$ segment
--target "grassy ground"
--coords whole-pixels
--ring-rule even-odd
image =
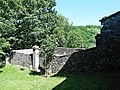
[[[23,70],[25,71],[20,70],[20,68],[13,66],[9,66],[5,67],[6,68],[0,70],[0,90],[50,90],[60,83],[65,80],[65,76],[64,78],[62,77],[58,77],[44,78],[43,76],[35,75],[35,76],[28,74],[30,73],[29,70]]]
[[[71,75],[58,75],[53,77],[45,78],[43,76],[39,75],[31,75],[29,70],[25,69],[26,70],[20,70],[20,68],[18,67],[13,66],[9,65],[10,66],[6,66],[4,69],[0,69],[0,90],[120,90],[120,74],[118,72],[110,73],[105,73],[89,74]]]

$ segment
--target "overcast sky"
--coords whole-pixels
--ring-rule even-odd
[[[120,0],[56,0],[57,3],[56,10],[64,16],[69,19],[70,22],[73,22],[73,25],[77,25],[75,26],[82,25],[100,25],[100,22],[99,21],[102,17],[107,16],[116,12],[120,10]]]

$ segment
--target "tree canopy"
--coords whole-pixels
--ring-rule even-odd
[[[92,25],[89,25],[85,26],[73,26],[73,27],[70,31],[68,35],[68,40],[67,47],[74,48],[80,48],[83,49],[81,48],[85,49],[93,47],[95,47],[96,43],[95,37],[99,32],[100,34],[100,29],[101,27],[100,26]]]
[[[50,59],[51,56],[55,47],[58,46],[64,46],[65,42],[65,40],[63,40],[66,37],[59,37],[62,36],[58,33],[62,32],[66,32],[63,30],[68,30],[69,26],[70,26],[66,18],[63,16],[57,13],[57,12],[54,7],[56,6],[56,4],[55,0],[0,0],[0,29],[1,39],[3,39],[3,38],[10,44],[10,48],[13,49],[19,49],[30,48],[34,45],[36,44],[36,45],[40,46],[41,55],[45,57],[45,59]],[[64,45],[59,42],[63,41]],[[5,45],[7,45],[6,43]]]
[[[95,45],[95,41],[94,37],[99,31],[100,27],[98,26],[90,26],[92,25],[84,26],[73,26],[69,23],[67,18],[66,18],[62,15],[58,13],[55,9],[56,4],[55,0],[0,0],[0,53],[4,54],[5,53],[13,49],[19,49],[32,48],[32,46],[36,44],[37,45],[40,47],[40,54],[44,59],[46,64],[47,63],[52,59],[52,56],[54,52],[55,47],[60,46],[58,47],[63,47],[78,48],[83,47],[87,48],[92,47]]]

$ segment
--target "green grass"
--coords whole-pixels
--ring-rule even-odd
[[[120,74],[116,73],[112,74],[114,73],[105,74],[101,73],[97,74],[99,73],[95,74],[82,74],[78,76],[79,75],[69,75],[65,77],[67,77],[63,82],[53,89],[54,90],[120,90]]]
[[[23,70],[25,71],[20,70],[20,68],[13,66],[9,65],[11,66],[4,67],[6,68],[0,70],[1,71],[0,76],[0,90],[50,90],[60,83],[64,80],[65,80],[65,76],[64,78],[62,77],[58,77],[44,78],[43,76],[35,75],[35,76],[28,74],[30,73],[29,70]]]
[[[43,76],[39,75],[32,75],[28,74],[31,72],[27,69],[23,70],[23,71],[18,67],[10,65],[2,69],[0,69],[0,90],[120,90],[120,73],[116,72],[112,73],[105,73],[89,74],[71,75],[57,75],[53,77],[44,78]]]

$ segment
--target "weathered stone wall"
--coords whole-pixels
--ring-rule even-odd
[[[32,66],[32,53],[33,55],[32,49],[25,49],[23,50],[13,50],[10,57],[11,57],[9,61],[9,63],[22,66],[25,67],[31,68],[30,67],[31,64]]]
[[[85,72],[89,73],[89,72],[91,73],[99,71],[104,71],[115,70],[120,69],[120,58],[119,54],[120,52],[118,50],[108,51],[107,49],[99,48],[93,48],[86,50],[75,49],[67,48],[57,48],[55,51],[55,56],[53,60],[51,62],[49,68],[47,68],[47,72],[50,74],[55,73],[67,73],[76,74]],[[23,51],[21,51],[17,50],[19,51],[14,51],[13,58],[12,57],[11,63],[14,64],[24,66],[29,68],[30,65],[32,65],[31,53],[26,53],[26,50],[23,54]],[[42,59],[40,60],[41,64],[43,62]],[[30,52],[29,49],[28,51]]]
[[[110,35],[119,36],[120,36],[120,13],[118,13],[108,18],[101,21],[101,25],[103,25],[102,29],[101,30],[101,34],[103,35],[107,34],[107,36],[110,32]]]
[[[96,38],[96,46],[102,48],[114,49],[112,50],[116,49],[120,49],[119,45],[120,47],[120,12],[115,14],[114,14],[110,16],[109,17],[104,19],[104,17],[101,21],[101,23],[103,26],[101,29],[101,34],[97,35]]]
[[[106,49],[92,48],[91,49],[85,50],[81,50],[77,52],[75,52],[68,57],[68,60],[67,58],[62,60],[61,59],[63,58],[59,59],[59,58],[53,61],[50,68],[52,72],[56,72],[57,70],[57,73],[68,73],[72,74],[85,73],[92,73],[100,71],[106,71],[119,70],[120,68],[120,59],[119,52],[117,51],[107,51]],[[63,63],[62,67],[60,67],[61,68],[56,70],[56,66],[57,68],[61,65],[59,64]]]
[[[117,23],[120,23],[119,20],[120,22],[120,13],[118,13],[116,14],[111,16],[110,14],[111,17],[107,16],[110,17],[106,19],[102,19],[101,22],[102,25],[113,25]],[[105,16],[104,18],[106,18]]]
[[[50,66],[53,73],[55,73],[59,71],[64,65],[67,61],[71,54],[79,50],[80,49],[68,48],[64,48],[60,47],[56,49],[55,52],[54,56],[55,56],[53,60],[52,61]],[[29,69],[30,65],[33,65],[32,59],[33,51],[32,49],[25,49],[23,50],[13,50],[11,56],[10,61],[9,59],[9,63],[22,66],[24,67],[28,67]],[[43,60],[40,56],[40,66],[43,68],[45,68],[43,64]]]
[[[60,47],[62,48],[57,48],[55,51],[55,56],[53,60],[51,61],[50,66],[48,69],[48,72],[52,73],[56,73],[60,71],[68,61],[72,54],[79,51],[81,49],[77,48],[64,48]],[[70,68],[72,68],[71,66]]]

